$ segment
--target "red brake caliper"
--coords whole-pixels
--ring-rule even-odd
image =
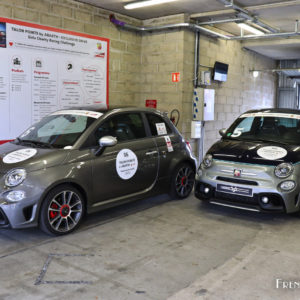
[[[50,211],[50,218],[53,219],[57,216],[58,212],[54,211]],[[54,203],[52,203],[50,207],[54,209],[58,209],[58,205]]]

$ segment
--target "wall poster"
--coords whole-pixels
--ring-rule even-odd
[[[4,18],[0,18],[0,140],[14,139],[32,124],[38,121],[46,115],[56,110],[78,106],[96,105],[104,108],[108,106],[108,82],[109,40],[105,38],[58,29]]]

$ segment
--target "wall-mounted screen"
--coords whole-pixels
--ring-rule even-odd
[[[213,75],[213,79],[216,81],[223,81],[223,82],[227,81],[228,68],[228,64],[226,64],[219,62],[216,61],[214,67]]]

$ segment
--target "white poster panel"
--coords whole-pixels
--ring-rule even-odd
[[[106,108],[108,104],[108,74],[109,40],[104,38],[19,21],[4,18],[0,18],[0,140],[14,139],[28,127],[46,115],[56,110],[79,106],[96,105],[100,108]]]

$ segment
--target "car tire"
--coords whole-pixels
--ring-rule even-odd
[[[41,230],[50,235],[62,235],[67,234],[75,230],[79,225],[81,221],[85,211],[85,205],[84,198],[81,192],[77,189],[71,185],[65,184],[56,187],[49,192],[44,199],[41,207],[40,212],[39,225]]]
[[[193,189],[195,178],[195,173],[191,165],[187,163],[180,163],[175,169],[172,176],[171,181],[170,196],[173,198],[179,199],[183,199],[189,196]]]

